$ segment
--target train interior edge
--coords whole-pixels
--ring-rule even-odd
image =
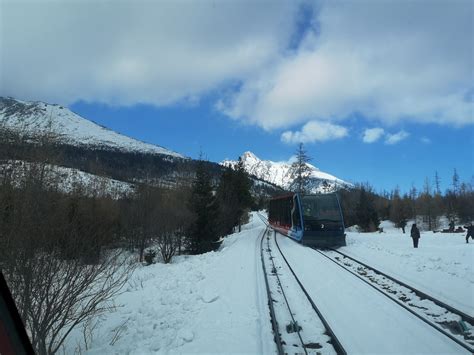
[[[268,215],[269,223],[279,232],[305,245],[320,247],[334,247],[346,245],[342,213],[337,194],[333,193],[323,194],[302,195],[295,193],[291,193],[283,196],[276,197],[270,200]]]

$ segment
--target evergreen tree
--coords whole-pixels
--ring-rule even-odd
[[[238,208],[237,212],[238,220],[239,232],[241,231],[241,227],[246,210],[250,208],[253,202],[253,199],[250,191],[251,187],[251,183],[247,173],[243,165],[243,162],[239,156],[239,161],[236,167],[235,174],[235,192],[237,196]]]
[[[432,194],[432,189],[431,184],[428,178],[425,178],[424,186],[423,191],[419,197],[418,202],[419,207],[418,209],[423,218],[423,222],[427,224],[428,230],[433,230],[437,228],[438,224],[438,214]]]
[[[454,169],[452,180],[453,191],[456,196],[459,192],[459,176],[456,169]]]
[[[290,175],[292,179],[292,183],[290,185],[290,190],[299,193],[304,194],[308,192],[309,188],[311,169],[307,163],[311,160],[303,146],[303,143],[300,143],[296,152],[296,160],[291,166],[290,171]]]
[[[407,216],[408,212],[404,200],[401,199],[400,194],[398,186],[394,191],[392,195],[391,203],[390,208],[390,220],[395,223],[395,226],[402,229],[403,233],[405,233],[405,227],[407,223]]]
[[[219,235],[223,236],[232,233],[233,229],[238,223],[238,198],[234,188],[235,172],[232,168],[225,168],[221,176],[216,196],[219,202],[219,220],[218,218]]]
[[[219,217],[220,234],[225,235],[231,233],[234,227],[238,225],[240,233],[241,229],[241,225],[244,219],[246,212],[251,206],[253,202],[253,199],[250,192],[251,183],[247,173],[244,168],[242,160],[239,157],[239,161],[234,170],[229,168],[223,172],[217,192],[217,197],[219,201],[220,209],[220,219]]]
[[[437,171],[435,171],[435,194],[437,195],[441,195],[440,184],[440,179]]]
[[[372,192],[370,187],[361,186],[360,190],[359,199],[356,209],[357,223],[363,232],[372,232],[377,230],[380,222],[374,203],[374,195]]]
[[[213,193],[211,182],[211,177],[207,169],[203,160],[199,160],[196,170],[196,176],[194,180],[190,200],[190,209],[193,213],[195,217],[194,223],[191,226],[189,232],[188,249],[193,254],[197,254],[207,252],[215,249],[219,246],[217,229],[218,205]]]

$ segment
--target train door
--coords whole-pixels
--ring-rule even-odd
[[[294,239],[301,240],[301,239],[303,235],[303,229],[301,215],[301,210],[300,212],[301,206],[299,200],[299,198],[297,194],[295,194],[292,199],[291,221],[292,236]]]

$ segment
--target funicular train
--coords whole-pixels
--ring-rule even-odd
[[[274,229],[283,234],[305,245],[316,247],[329,247],[346,246],[343,217],[337,193],[302,195],[295,193],[289,193],[271,199],[269,203],[268,216],[268,220]]]

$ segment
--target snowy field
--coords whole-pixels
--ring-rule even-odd
[[[87,353],[94,354],[207,353],[275,353],[260,258],[260,236],[265,227],[257,215],[253,215],[249,224],[245,226],[242,232],[227,237],[219,251],[196,256],[176,257],[171,265],[157,264],[138,268],[124,291],[116,300],[117,311],[104,316],[93,325],[93,338],[88,340]],[[474,243],[465,245],[464,234],[444,234],[422,233],[419,249],[413,249],[410,238],[393,228],[385,227],[385,233],[348,233],[348,245],[341,250],[417,287],[471,314],[474,308]],[[402,309],[390,313],[385,304],[373,305],[385,310],[390,319],[387,323],[394,323],[392,332],[401,336],[419,326],[419,320],[400,320],[405,316]],[[422,329],[424,340],[414,348],[423,351],[451,353],[449,345],[430,329]],[[299,264],[309,265],[313,262],[314,252],[283,237],[283,247],[292,251]],[[375,329],[379,326],[373,322],[359,324],[347,322],[341,329],[352,329],[340,335],[356,346],[362,346],[355,330],[371,326]],[[69,338],[65,351],[70,354],[80,344],[82,353],[85,349],[81,328]],[[373,308],[365,308],[360,311],[368,321]],[[377,351],[377,344],[385,344],[388,336],[371,345],[373,351]],[[341,306],[333,303],[328,306],[336,309]],[[331,280],[330,284],[337,284],[337,280]],[[352,309],[360,305],[351,303]],[[419,334],[415,334],[414,339],[419,338]]]
[[[471,238],[469,245],[465,241],[465,233],[444,233],[422,232],[418,248],[413,248],[412,240],[409,235],[411,224],[407,226],[405,235],[400,229],[394,229],[390,222],[383,222],[384,233],[347,233],[347,246],[339,249],[343,252],[423,291],[474,317],[474,243]]]

